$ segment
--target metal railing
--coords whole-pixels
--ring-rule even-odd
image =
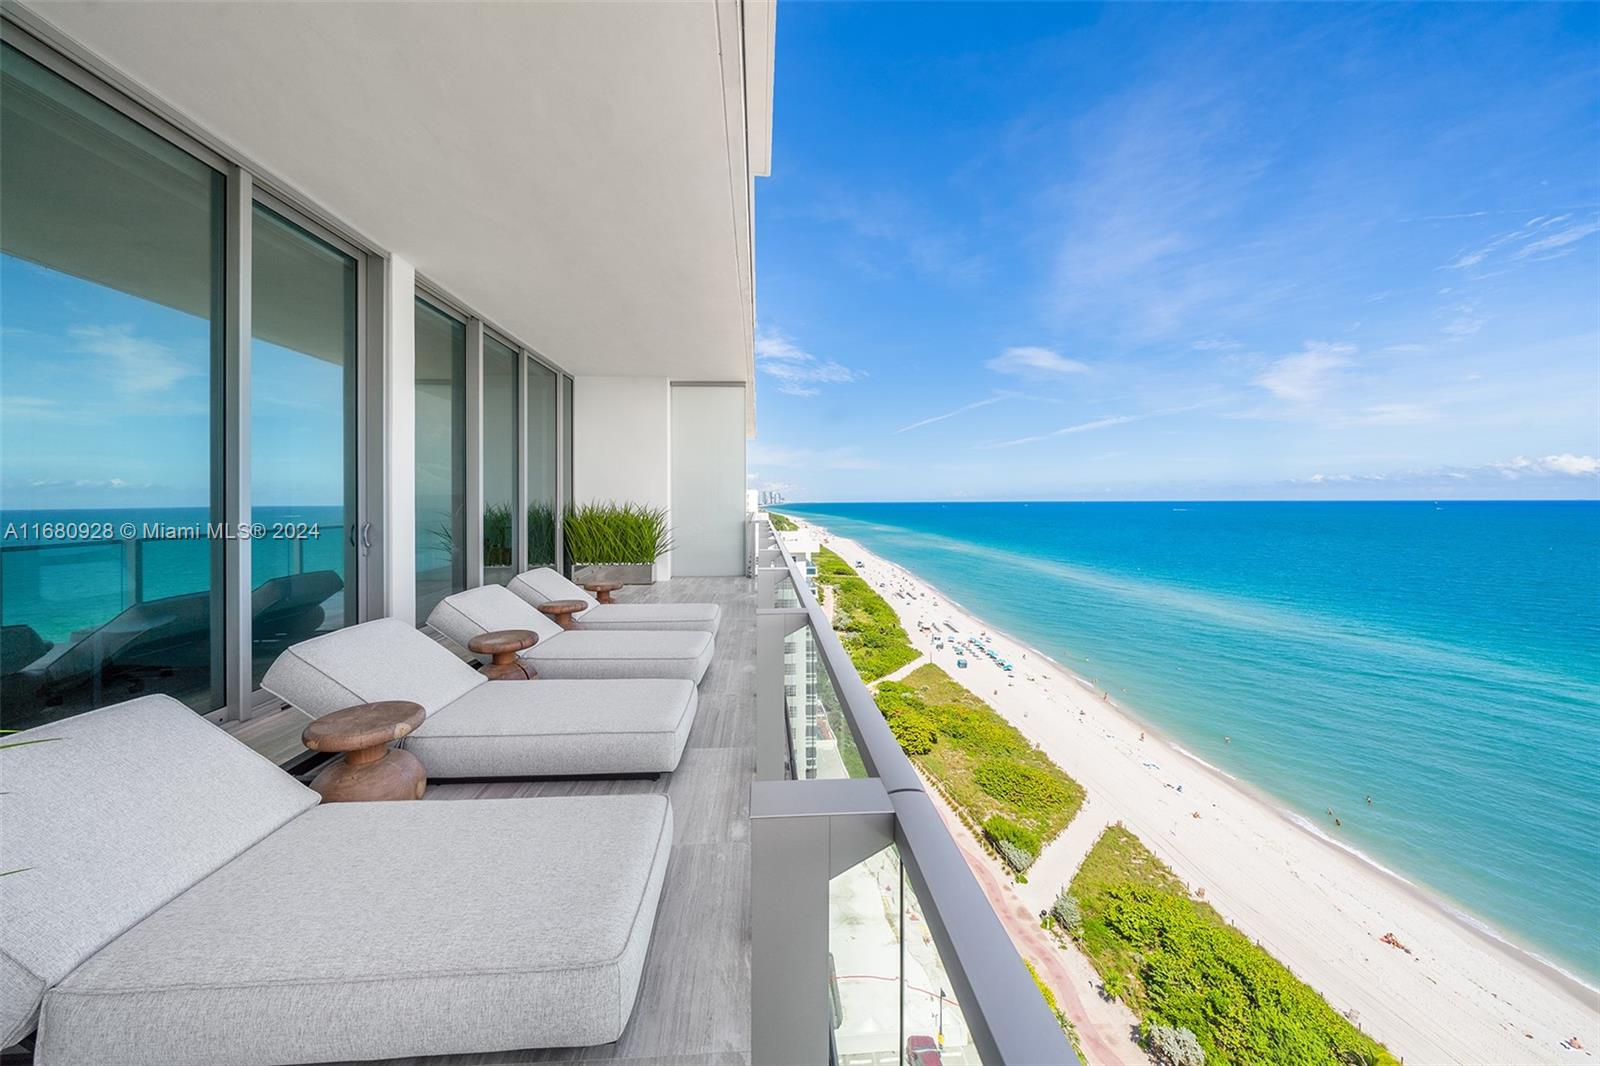
[[[1077,1059],[914,768],[894,737],[812,591],[805,564],[792,558],[764,515],[754,515],[749,536],[757,586],[757,669],[756,776],[751,795],[752,885],[752,1062],[905,1062],[911,1031],[909,1000],[913,993],[936,1005],[938,1038],[945,1063],[1076,1064]],[[869,978],[897,983],[900,1008],[893,1026],[878,1024],[875,1039],[893,1046],[852,1055],[840,1029],[841,999],[830,939],[840,935],[830,908],[830,886],[851,875],[864,885],[869,865],[882,887],[883,916],[899,901],[900,928],[879,955],[898,972]],[[797,750],[794,738],[837,729],[841,720],[849,735],[833,735],[841,751],[825,773]],[[909,922],[925,927],[933,952],[906,935]],[[945,1047],[944,1029],[959,1023],[961,1047]],[[805,731],[798,728],[794,715],[810,715]],[[859,913],[843,917],[860,925]]]

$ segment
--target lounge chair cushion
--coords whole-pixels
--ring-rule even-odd
[[[524,629],[536,633],[541,642],[559,637],[566,631],[553,619],[499,585],[491,584],[453,594],[440,602],[429,615],[428,624],[463,647],[474,637],[486,632],[509,629]]]
[[[316,794],[170,696],[154,695],[69,718],[7,738],[11,742],[58,738],[0,752],[3,786],[0,868],[25,870],[0,879],[0,1044],[9,1045],[28,1033],[45,993],[106,944],[318,802]]]
[[[552,600],[567,599],[583,599],[591,606],[571,616],[580,629],[660,630],[698,630],[716,634],[720,624],[721,611],[719,605],[708,603],[622,603],[602,604],[580,587],[550,568],[540,568],[517,575],[506,585],[512,592],[535,607]]]
[[[709,633],[694,631],[611,631],[572,630],[520,652],[521,659],[533,665],[540,678],[592,679],[611,678],[682,678],[699,684],[714,654],[714,641]]]
[[[577,599],[585,601],[590,607],[598,606],[599,599],[552,568],[544,567],[527,571],[515,576],[507,585],[512,591],[536,607],[548,601]]]
[[[688,680],[643,680],[589,681],[541,680],[536,682],[491,680],[432,716],[402,744],[419,757],[431,777],[562,776],[669,772],[677,766],[698,706],[698,689]]]
[[[384,700],[408,700],[421,704],[430,715],[487,680],[440,644],[402,620],[390,618],[366,622],[304,641],[284,651],[263,677],[262,687],[314,718],[353,705]]]
[[[47,995],[42,1015],[36,1066],[206,1066],[316,1062],[604,1044],[619,1038],[635,1003],[671,845],[672,817],[666,797],[653,795],[326,805],[307,812],[120,937]]]
[[[566,630],[503,586],[488,585],[447,596],[430,614],[429,624],[464,647],[474,637],[488,631],[518,628],[532,630],[540,636],[537,644],[521,653],[543,679],[683,678],[699,683],[715,651],[712,636],[702,631],[609,631]]]
[[[614,603],[600,604],[574,616],[581,630],[681,631],[701,631],[715,636],[720,626],[721,608],[715,603]]]

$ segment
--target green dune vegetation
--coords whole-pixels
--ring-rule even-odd
[[[835,552],[825,548],[815,554],[816,582],[833,590],[833,627],[862,679],[870,683],[916,660],[921,654],[912,645],[893,608]]]
[[[795,531],[799,528],[796,522],[787,516],[776,512],[768,511],[767,513],[773,528],[778,531]]]
[[[1120,822],[1106,829],[1057,903],[1059,923],[1080,943],[1110,994],[1124,1000],[1140,1018],[1142,1039],[1165,1061],[1207,1064],[1333,1064],[1337,1066],[1387,1066],[1398,1061],[1385,1048],[1364,1034],[1261,947],[1226,922],[1210,905],[1192,897],[1183,883]]]
[[[952,804],[959,814],[1019,876],[1029,868],[1044,846],[1067,826],[1084,801],[1086,791],[983,700],[970,692],[936,665],[927,664],[907,675],[903,681],[883,681],[876,689],[877,704],[905,751]]]

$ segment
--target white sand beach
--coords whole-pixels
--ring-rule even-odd
[[[925,657],[908,670],[931,660],[998,710],[1087,788],[1089,800],[1072,824],[1041,855],[1025,884],[1004,887],[1030,915],[1048,906],[1104,826],[1119,820],[1221,913],[1407,1063],[1575,1063],[1591,1061],[1600,1047],[1600,993],[1473,927],[1438,898],[1320,836],[1260,795],[1194,758],[1061,665],[973,617],[916,576],[823,529],[824,540],[884,595]],[[1126,1032],[1127,1013],[1077,987],[1061,1004],[1081,1030]],[[949,645],[937,652],[922,625],[965,638],[987,634],[996,652],[1015,667],[1010,675],[980,655],[958,670]],[[1080,956],[1056,969],[1088,980],[1088,965]],[[1405,949],[1383,942],[1390,933]]]

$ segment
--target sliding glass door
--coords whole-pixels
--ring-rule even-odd
[[[221,541],[208,537],[206,524],[221,520],[221,425],[225,176],[6,44],[0,47],[0,356],[0,712],[7,728],[23,728],[144,693],[170,693],[202,713],[223,705]]]
[[[466,549],[466,322],[418,297],[415,314],[415,464],[416,620],[420,625],[443,598],[467,587]]]
[[[482,469],[483,577],[484,583],[503,584],[517,572],[514,555],[516,538],[515,522],[518,467],[518,367],[521,357],[518,351],[485,332],[483,348],[482,433]]]
[[[358,619],[357,581],[359,566],[354,530],[357,488],[355,418],[358,341],[358,259],[259,203],[252,209],[251,482],[252,521],[269,533],[251,543],[252,682],[256,684],[283,649],[314,634],[339,628]]]
[[[553,567],[556,561],[556,526],[559,519],[557,473],[558,449],[558,377],[556,372],[529,357],[526,367],[527,376],[526,397],[527,418],[526,488],[528,532],[526,568]]]

